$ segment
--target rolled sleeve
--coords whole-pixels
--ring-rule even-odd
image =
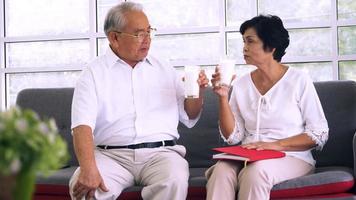
[[[71,129],[72,129],[80,125],[85,125],[89,126],[93,131],[96,123],[97,109],[97,100],[96,96],[95,87],[92,74],[90,70],[86,68],[82,73],[78,80],[74,91],[72,103],[72,111],[71,116],[72,120],[71,125]]]
[[[318,150],[322,150],[323,147],[328,139],[328,129],[324,129],[310,128],[306,128],[305,132],[308,136],[312,138],[312,139],[317,145],[316,149]]]
[[[312,80],[308,78],[305,85],[302,95],[300,103],[301,112],[305,122],[305,133],[313,139],[317,145],[316,149],[321,150],[324,145],[328,139],[328,134],[329,130],[327,121],[325,117],[323,109]]]

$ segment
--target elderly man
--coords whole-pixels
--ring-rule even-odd
[[[177,130],[178,120],[188,127],[193,127],[200,115],[203,99],[203,89],[207,86],[208,80],[203,70],[199,75],[200,97],[195,99],[185,99],[181,80],[176,74],[174,68],[148,54],[153,30],[140,4],[129,2],[124,2],[112,8],[106,16],[104,29],[110,44],[106,54],[94,60],[82,74],[77,83],[74,93],[72,107],[72,130],[74,147],[80,166],[73,175],[70,182],[70,192],[73,199],[91,198],[102,199],[116,199],[125,188],[138,184],[144,186],[142,193],[143,199],[157,200],[170,199],[184,200],[187,195],[188,179],[189,175],[188,164],[184,158],[185,148],[175,143],[179,136]]]

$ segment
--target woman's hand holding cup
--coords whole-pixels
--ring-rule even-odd
[[[213,91],[217,94],[222,97],[227,97],[229,93],[230,87],[230,85],[222,84],[221,81],[221,74],[219,68],[219,66],[218,66],[215,68],[215,72],[212,76],[211,83],[212,83]]]

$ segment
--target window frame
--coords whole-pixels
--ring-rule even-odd
[[[54,41],[82,39],[89,39],[90,60],[97,56],[99,52],[99,39],[106,38],[105,34],[99,31],[98,22],[99,18],[98,13],[98,4],[97,0],[89,0],[89,8],[88,12],[89,24],[89,33],[76,34],[50,35],[9,37],[5,36],[6,23],[5,8],[5,4],[7,0],[0,1],[0,15],[4,17],[0,22],[0,110],[5,110],[8,106],[8,99],[9,83],[7,83],[7,74],[39,72],[52,72],[75,71],[84,69],[83,63],[73,63],[69,66],[53,67],[24,67],[6,68],[6,43],[23,42]],[[342,20],[338,21],[338,0],[329,0],[331,3],[331,18],[330,22],[309,22],[285,23],[285,26],[288,30],[306,28],[304,29],[315,28],[330,28],[332,36],[332,52],[330,56],[289,57],[281,61],[288,63],[328,62],[332,62],[333,80],[339,80],[339,62],[346,61],[356,61],[356,54],[348,55],[339,55],[338,46],[338,27],[356,26],[356,19]],[[184,28],[180,28],[158,29],[157,36],[170,35],[175,35],[201,33],[218,33],[220,41],[219,46],[220,57],[227,55],[227,32],[238,32],[239,27],[235,26],[227,26],[227,18],[226,9],[228,0],[219,1],[219,26]],[[193,61],[193,64],[205,66],[213,66],[218,64],[218,60],[210,59]],[[254,9],[252,15],[255,16],[258,14],[258,6],[259,0],[251,0],[250,3]],[[191,61],[179,60],[172,63],[176,67],[192,64]],[[236,64],[241,65],[245,64],[243,60],[237,60]]]

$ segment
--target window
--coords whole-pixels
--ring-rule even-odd
[[[356,0],[321,0],[317,1],[303,0],[296,0],[292,2],[281,0],[163,0],[132,0],[143,5],[153,27],[158,28],[158,35],[152,43],[151,53],[158,54],[162,57],[170,60],[179,72],[182,66],[191,64],[200,65],[205,69],[208,75],[212,74],[215,66],[222,57],[228,56],[236,59],[236,71],[238,78],[256,68],[244,63],[242,52],[243,43],[239,30],[241,23],[259,14],[274,14],[281,17],[290,34],[291,42],[286,54],[281,61],[289,66],[299,68],[307,72],[316,81],[344,79],[356,80],[356,22]],[[1,94],[0,103],[2,110],[14,104],[19,91],[26,88],[39,87],[73,87],[82,69],[96,56],[104,54],[108,45],[103,29],[103,22],[106,14],[111,7],[124,0],[23,0],[5,0],[0,2],[0,15],[5,17],[0,19],[0,90]]]

